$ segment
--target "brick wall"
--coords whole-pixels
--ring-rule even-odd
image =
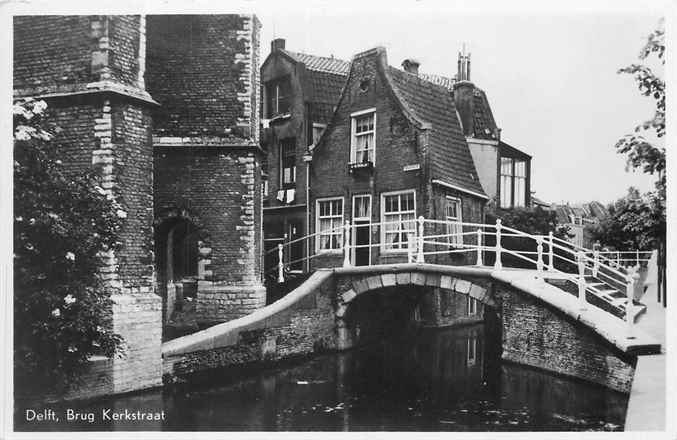
[[[242,140],[257,139],[259,102],[258,95],[259,56],[257,47],[260,25],[256,17],[243,15],[148,15],[147,22],[146,86],[149,93],[161,104],[154,116],[154,129],[156,134],[162,136],[214,136],[221,137],[229,135]]]
[[[502,304],[501,312],[503,324],[503,359],[594,382],[621,392],[630,392],[636,359],[620,352],[590,329],[532,297],[497,283],[496,297],[500,297]]]
[[[114,304],[110,311],[113,328],[125,339],[126,354],[123,359],[97,360],[82,386],[64,397],[88,396],[140,389],[159,385],[161,314],[160,298],[154,295],[152,250],[153,244],[151,115],[142,90],[128,94],[125,87],[136,88],[138,76],[138,47],[143,26],[138,16],[33,16],[15,18],[14,64],[15,98],[47,93],[62,93],[59,98],[48,98],[48,122],[53,123],[57,135],[52,143],[59,150],[66,171],[77,173],[94,166],[101,174],[101,186],[123,206],[125,218],[120,235],[122,246],[118,251],[104,254],[103,278],[113,294]],[[113,93],[92,87],[86,94],[70,94],[87,88],[87,83],[106,79],[117,91]]]

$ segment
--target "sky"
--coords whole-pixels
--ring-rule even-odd
[[[456,74],[457,55],[464,43],[471,54],[471,80],[486,92],[497,124],[502,130],[502,140],[532,155],[532,190],[543,201],[577,203],[595,200],[607,203],[623,196],[630,185],[645,191],[652,190],[655,177],[625,170],[625,156],[616,153],[614,146],[617,140],[653,115],[654,101],[640,95],[631,76],[618,74],[617,69],[639,61],[637,56],[648,35],[657,25],[661,14],[614,11],[535,13],[458,12],[430,8],[381,11],[352,9],[339,11],[326,6],[299,8],[290,12],[258,13],[262,26],[261,54],[265,58],[269,54],[271,38],[286,38],[286,49],[348,60],[355,54],[375,46],[385,46],[389,64],[399,67],[405,58],[413,57],[421,62],[420,71],[448,76]]]

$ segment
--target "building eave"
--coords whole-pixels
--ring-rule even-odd
[[[482,199],[489,200],[489,196],[482,194],[463,188],[462,187],[445,182],[439,179],[432,179],[432,183],[451,189],[471,195]]]

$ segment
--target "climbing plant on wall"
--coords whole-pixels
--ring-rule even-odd
[[[76,380],[92,355],[114,356],[120,347],[121,338],[112,331],[110,319],[111,299],[99,274],[103,264],[100,252],[118,247],[118,231],[126,214],[120,205],[98,185],[96,169],[81,173],[67,173],[57,151],[54,135],[58,128],[49,126],[45,116],[47,106],[44,101],[27,100],[13,105],[14,144],[14,347],[15,387],[19,393],[37,389],[45,391],[62,388]]]

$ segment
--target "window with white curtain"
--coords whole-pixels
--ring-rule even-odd
[[[382,231],[382,241],[384,250],[406,250],[408,246],[408,235],[416,233],[416,221],[415,190],[411,190],[394,193],[383,193],[381,199],[381,216],[383,224]]]
[[[355,195],[353,199],[353,220],[371,220],[371,195]]]
[[[343,198],[326,199],[317,200],[316,211],[316,217],[317,243],[316,247],[318,251],[340,250],[342,246],[343,236],[343,229],[341,228],[343,221]]]
[[[500,206],[504,208],[521,207],[526,206],[526,161],[505,157],[501,157],[500,180]]]
[[[526,162],[524,161],[514,160],[514,207],[524,207],[526,203]]]
[[[354,113],[351,116],[351,163],[356,163],[375,162],[375,121],[376,117],[374,109],[371,109],[366,111]]]
[[[446,208],[447,234],[449,234],[449,243],[457,246],[463,244],[463,235],[462,237],[463,228],[461,224],[462,220],[461,207],[461,200],[457,198],[446,196]]]

